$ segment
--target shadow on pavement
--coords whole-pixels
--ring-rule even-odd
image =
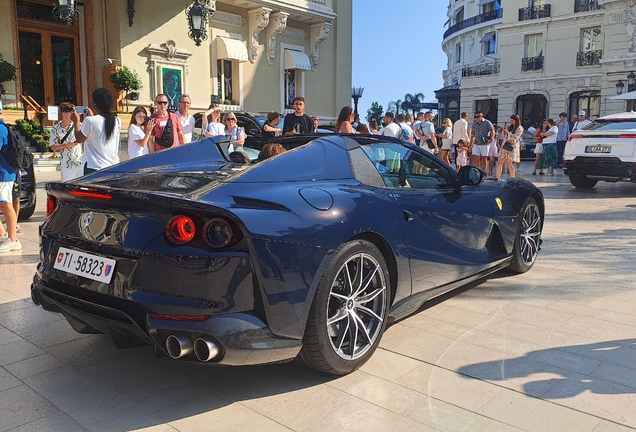
[[[472,378],[493,382],[508,382],[522,378],[528,378],[535,374],[544,375],[545,379],[530,380],[523,384],[523,391],[528,395],[550,400],[565,399],[587,392],[598,394],[636,394],[636,370],[631,368],[636,362],[636,339],[623,339],[589,344],[566,346],[533,351],[521,357],[473,364],[459,368],[458,372]],[[571,370],[579,370],[580,374]]]

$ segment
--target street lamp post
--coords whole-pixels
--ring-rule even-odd
[[[56,0],[56,5],[53,9],[52,13],[63,22],[68,26],[71,26],[74,20],[80,18],[80,14],[78,9],[75,4],[75,0]]]
[[[355,116],[357,117],[359,116],[358,109],[358,102],[361,97],[362,97],[364,89],[363,87],[353,87],[352,89],[352,93],[351,97],[353,98],[354,102],[354,108]]]
[[[194,40],[196,46],[200,46],[202,41],[207,39],[207,27],[209,16],[215,12],[215,10],[209,7],[209,3],[208,0],[195,0],[193,4],[186,7],[185,13],[188,19],[189,29],[189,37]]]

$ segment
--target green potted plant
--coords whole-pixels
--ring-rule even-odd
[[[0,96],[5,93],[4,88],[2,84],[8,81],[13,81],[17,79],[16,70],[15,66],[8,62],[4,60],[0,60]]]
[[[125,92],[126,106],[126,110],[128,110],[128,99],[135,100],[138,98],[138,93],[136,93],[136,98],[129,97],[129,92],[136,92],[142,88],[142,82],[137,72],[125,66],[124,66],[108,74],[109,78],[115,89],[121,92]]]
[[[231,101],[227,99],[226,99],[222,101],[222,104],[225,105],[231,105]]]
[[[232,101],[231,99],[231,105],[239,105],[239,102],[238,101],[233,99]]]

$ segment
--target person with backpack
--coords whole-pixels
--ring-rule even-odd
[[[84,143],[84,154],[86,163],[82,174],[86,175],[119,163],[119,151],[121,120],[111,111],[114,105],[115,100],[111,91],[105,88],[98,88],[92,92],[92,98],[97,111],[97,115],[89,108],[83,122],[80,125],[80,116],[76,108],[71,115],[71,119],[74,123],[75,141],[79,143]]]
[[[424,115],[424,121],[420,122],[417,126],[415,130],[415,135],[420,141],[420,147],[432,154],[439,154],[439,149],[435,132],[435,128],[432,122],[433,118],[433,114],[431,111],[427,111]]]
[[[8,126],[0,118],[0,210],[3,214],[7,225],[6,231],[0,222],[0,253],[23,249],[17,237],[16,227],[17,225],[17,216],[13,204],[13,194],[14,184],[16,180],[16,172],[17,168],[13,167],[8,156],[11,136]]]
[[[155,102],[157,109],[151,117],[156,123],[152,130],[153,144],[149,146],[150,153],[152,153],[185,144],[185,138],[182,125],[177,115],[168,111],[169,100],[166,94],[160,93],[155,98]]]

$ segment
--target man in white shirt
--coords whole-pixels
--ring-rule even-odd
[[[468,116],[468,112],[462,112],[459,119],[453,124],[453,139],[452,144],[455,146],[460,139],[464,140],[464,142],[468,143],[470,139],[468,132],[468,122],[467,120]]]
[[[399,138],[401,137],[402,129],[400,126],[393,122],[394,118],[394,114],[391,112],[386,112],[384,118],[384,122],[385,126],[381,131],[381,135]]]
[[[577,130],[582,128],[588,124],[591,123],[590,120],[586,119],[586,112],[582,109],[578,114],[578,120],[574,125],[572,129],[572,133]]]
[[[189,143],[192,142],[192,137],[194,129],[195,124],[195,120],[193,116],[189,114],[189,111],[191,103],[191,98],[187,95],[184,94],[180,96],[178,103],[179,107],[177,113],[176,113],[183,127],[183,132],[185,139],[185,143]]]
[[[414,140],[414,134],[413,130],[406,121],[406,116],[403,114],[398,114],[396,118],[396,122],[403,130],[401,137],[403,139],[404,139],[409,142],[413,142]]]
[[[424,113],[422,112],[418,112],[415,120],[411,126],[414,131],[415,131],[420,123],[424,121]],[[421,146],[421,143],[419,138],[414,133],[414,141],[416,145]]]
[[[437,143],[434,126],[432,122],[433,118],[433,114],[430,110],[424,114],[424,121],[420,122],[415,129],[415,133],[416,137],[420,139],[420,147],[432,154],[437,154],[439,150]]]

